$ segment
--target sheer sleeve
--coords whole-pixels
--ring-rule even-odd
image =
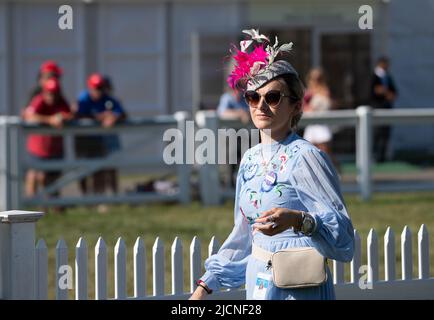
[[[233,229],[216,254],[211,255],[205,262],[206,273],[199,279],[205,282],[208,287],[213,290],[217,290],[223,287],[236,288],[245,284],[246,269],[249,256],[251,254],[252,238],[251,226],[243,217],[239,209],[239,196],[242,183],[243,159],[240,164],[240,168],[237,176],[235,197],[234,218],[234,225]]]
[[[316,148],[309,148],[300,152],[295,164],[291,178],[291,183],[295,188],[299,198],[310,214],[315,218],[316,224],[311,240],[316,249],[325,257],[339,261],[347,262],[351,261],[354,251],[354,232],[352,223],[347,212],[343,198],[340,189],[337,174],[327,155]]]

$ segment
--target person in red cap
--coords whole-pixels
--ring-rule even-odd
[[[55,61],[51,60],[47,60],[40,65],[37,77],[37,83],[36,85],[31,92],[29,102],[36,96],[40,94],[42,92],[42,88],[45,82],[46,81],[51,78],[55,78],[59,80],[60,80],[63,74],[63,71]]]
[[[110,88],[112,83],[99,73],[94,73],[89,76],[87,80],[87,89],[79,95],[77,105],[76,118],[90,118],[100,123],[104,127],[109,128],[119,121],[125,119],[126,114],[119,101],[111,96]],[[91,158],[100,158],[106,156],[110,153],[119,149],[119,138],[115,135],[94,135],[90,136],[82,136],[76,138],[76,153],[78,157]],[[112,169],[98,171],[92,176],[94,193],[103,193],[109,183],[113,193],[117,193],[117,183]],[[80,183],[80,187],[83,194],[87,193],[89,188],[85,178]]]
[[[44,124],[60,129],[66,121],[72,119],[72,114],[68,104],[61,94],[61,88],[59,80],[53,77],[46,80],[42,86],[42,92],[34,97],[25,109],[23,113],[23,117],[26,122]],[[63,157],[63,142],[62,137],[56,136],[36,134],[30,134],[27,140],[27,150],[30,156],[39,160],[55,159]],[[51,171],[45,172],[34,170],[28,170],[26,177],[26,192],[27,196],[34,196],[39,186],[47,186],[59,177],[61,171]]]

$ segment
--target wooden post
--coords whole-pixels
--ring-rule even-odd
[[[35,283],[35,224],[44,214],[40,212],[34,212],[13,210],[9,211],[0,212],[0,299],[35,299],[36,288]]]

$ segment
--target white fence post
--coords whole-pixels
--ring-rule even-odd
[[[194,237],[190,246],[190,288],[191,292],[194,292],[196,288],[196,284],[195,282],[201,275],[201,247],[199,239],[195,236]]]
[[[354,283],[358,283],[359,279],[359,270],[361,263],[361,240],[359,235],[356,229],[354,231],[354,255],[350,265],[351,273],[351,282]]]
[[[30,212],[14,210],[1,212],[0,213],[0,299],[35,299],[35,294],[35,223],[44,215],[39,212]]]
[[[139,236],[136,240],[133,250],[134,258],[134,296],[137,298],[146,297],[146,251],[143,239]]]
[[[95,300],[107,300],[107,248],[105,243],[102,237],[99,238],[95,247]]]
[[[429,258],[429,236],[428,231],[425,225],[426,224],[422,224],[418,233],[418,267],[419,279],[425,279],[429,278],[430,269]]]
[[[60,239],[56,246],[56,284],[55,282],[56,289],[56,300],[68,300],[68,285],[70,284],[72,288],[72,274],[68,273],[73,270],[68,266],[68,249],[66,244],[64,240]]]
[[[126,291],[126,249],[124,240],[120,237],[117,242],[114,249],[115,267],[115,299],[125,299],[127,295]]]
[[[413,271],[412,249],[411,232],[409,227],[405,226],[401,235],[401,256],[402,276],[402,280],[411,280]]]
[[[217,240],[215,236],[213,236],[210,241],[208,248],[208,256],[210,256],[218,252],[219,246],[218,240]]]
[[[12,191],[10,187],[11,173],[10,148],[10,125],[7,120],[7,117],[2,116],[4,117],[0,117],[0,211],[12,209],[12,200],[11,202]]]
[[[343,263],[339,261],[333,260],[333,280],[334,284],[339,284],[344,282],[344,263]]]
[[[367,240],[368,268],[368,283],[373,283],[378,281],[378,241],[377,236],[375,230],[371,228],[370,232],[369,232]]]
[[[180,202],[185,204],[190,203],[191,199],[190,181],[192,164],[186,164],[186,157],[183,157],[183,163],[177,165],[177,171],[179,191],[179,198]],[[187,141],[186,132],[186,122],[188,118],[188,112],[177,112],[173,115],[177,121],[178,125],[178,129],[182,132],[182,141],[184,148],[184,152],[186,155],[188,151],[187,149],[188,143],[192,143]],[[194,152],[194,140],[193,143],[193,154]]]
[[[384,263],[385,281],[391,281],[396,279],[395,262],[395,238],[393,230],[389,227],[388,227],[384,236]]]
[[[48,250],[45,241],[41,238],[36,245],[35,258],[35,264],[36,270],[35,274],[36,278],[35,292],[35,299],[40,300],[48,300]]]
[[[154,242],[153,249],[153,296],[159,296],[164,295],[164,275],[165,271],[164,264],[164,245],[162,241],[158,236]]]
[[[84,239],[81,236],[76,246],[75,272],[75,300],[88,300],[87,283],[87,245]]]
[[[371,198],[372,190],[371,164],[372,162],[372,132],[373,128],[372,111],[369,106],[361,106],[356,109],[358,120],[356,129],[357,131],[356,135],[357,139],[356,145],[357,171],[357,179],[360,187],[361,195],[363,200],[368,200]]]
[[[172,268],[171,272],[172,278],[172,294],[183,294],[183,249],[181,240],[177,236],[172,244],[171,251],[171,264]]]

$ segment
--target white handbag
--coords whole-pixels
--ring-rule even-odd
[[[307,247],[289,248],[273,252],[266,251],[253,243],[252,254],[254,257],[267,263],[267,269],[271,268],[274,285],[279,288],[301,288],[318,286],[327,281],[327,263],[325,258],[313,247]]]

